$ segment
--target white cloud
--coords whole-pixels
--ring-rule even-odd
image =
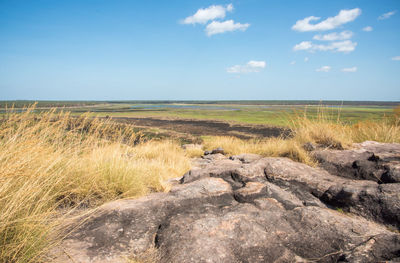
[[[347,10],[341,10],[338,15],[334,16],[335,17],[330,17],[318,23],[314,24],[310,24],[311,21],[317,21],[321,19],[320,17],[310,16],[296,22],[296,24],[292,26],[292,29],[298,31],[302,32],[311,31],[322,31],[334,29],[342,25],[355,20],[361,13],[361,9],[357,8]]]
[[[370,32],[374,30],[373,29],[371,26],[367,26],[362,29],[362,30],[366,32]]]
[[[395,61],[400,61],[400,56],[396,56],[394,57],[390,58]]]
[[[340,70],[343,72],[356,72],[357,71],[357,67],[351,67],[349,68],[344,68]]]
[[[244,31],[251,25],[247,23],[246,24],[236,23],[232,20],[228,20],[226,21],[221,22],[217,21],[214,21],[207,25],[206,29],[205,30],[208,36],[209,36],[226,32],[236,31],[237,30]]]
[[[296,61],[292,61],[291,60],[290,65],[295,65],[296,63]]]
[[[226,5],[228,6],[216,5],[212,5],[206,8],[202,9],[198,9],[196,13],[193,15],[185,18],[182,22],[184,24],[195,24],[197,23],[204,24],[211,20],[217,19],[221,19],[225,18],[227,10],[230,13],[233,9],[233,5],[231,4]]]
[[[378,20],[384,20],[389,18],[394,15],[397,11],[395,10],[393,11],[392,11],[385,13],[378,17]]]
[[[306,56],[304,59],[304,62],[308,62],[309,60],[308,56],[307,58]]]
[[[246,64],[249,65],[250,67],[257,68],[265,68],[266,64],[266,62],[264,61],[250,61]]]
[[[312,42],[308,41],[303,41],[300,43],[295,45],[293,49],[294,51],[303,50],[308,50],[312,48],[313,46]]]
[[[321,68],[317,68],[316,71],[319,72],[328,72],[332,69],[331,68],[330,66],[322,66]]]
[[[339,33],[335,32],[323,35],[316,35],[312,38],[315,40],[324,41],[329,41],[344,40],[349,39],[353,36],[353,32],[351,31],[346,30]]]
[[[350,40],[344,40],[346,41],[333,42],[327,45],[319,44],[315,44],[310,41],[304,41],[294,46],[293,49],[295,51],[303,50],[307,50],[311,52],[318,51],[328,51],[341,52],[348,53],[354,51],[356,46],[357,46],[357,43]]]
[[[264,61],[249,61],[247,64],[243,65],[237,65],[227,68],[227,72],[230,73],[243,73],[258,72],[262,69],[266,67],[266,62]]]

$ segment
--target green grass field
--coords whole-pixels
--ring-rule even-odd
[[[244,102],[240,101],[234,102],[164,102],[94,102],[75,102],[71,101],[67,102],[56,102],[45,101],[37,103],[37,109],[53,107],[59,107],[72,112],[77,116],[85,112],[90,112],[97,116],[103,117],[107,116],[112,117],[148,117],[220,120],[234,122],[252,124],[264,124],[278,126],[289,126],[293,116],[306,114],[309,118],[317,117],[319,111],[323,110],[326,115],[334,121],[339,117],[341,121],[348,123],[354,123],[365,120],[374,121],[393,115],[393,109],[396,105],[396,102],[347,102],[343,103],[337,102],[328,102],[324,103],[313,101],[286,101]],[[9,107],[13,104],[17,108],[32,104],[34,102],[26,101],[18,102],[0,102],[0,105],[4,112],[5,104]]]

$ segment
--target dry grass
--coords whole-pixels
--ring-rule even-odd
[[[290,158],[296,161],[302,162],[306,163],[310,165],[314,165],[314,161],[302,147],[299,143],[295,141],[290,139],[272,138],[261,140],[244,140],[233,137],[205,137],[204,140],[205,149],[209,150],[214,149],[218,147],[222,147],[227,154],[234,155],[244,153],[251,153],[258,154],[264,156],[278,157],[281,156]]]
[[[352,125],[343,123],[340,119],[340,113],[335,116],[331,114],[325,114],[325,109],[320,109],[319,114],[314,118],[307,117],[306,113],[295,116],[291,121],[292,133],[291,138],[271,138],[260,140],[243,140],[232,137],[204,137],[204,145],[206,150],[210,150],[219,147],[224,148],[225,152],[229,154],[252,153],[259,154],[263,156],[270,156],[275,157],[280,156],[288,158],[311,165],[315,165],[316,163],[307,151],[304,150],[303,145],[308,142],[314,143],[323,147],[337,149],[346,149],[351,147],[353,143],[362,142],[368,140],[391,143],[400,143],[400,121],[398,116],[388,117],[383,119],[379,122],[362,122]]]
[[[326,109],[321,108],[316,118],[309,118],[306,114],[295,117],[292,121],[293,132],[294,138],[302,143],[307,142],[311,142],[319,144],[326,147],[335,148],[349,148],[352,144],[369,140],[388,143],[396,143],[400,142],[400,118],[395,114],[392,116],[385,117],[381,120],[377,122],[365,121],[361,121],[355,124],[346,124],[340,120],[340,112],[336,115],[332,115],[326,114]]]
[[[73,118],[67,113],[57,113],[53,111],[35,114],[33,107],[25,113],[9,113],[4,116],[0,123],[0,262],[39,262],[43,254],[51,243],[49,236],[55,236],[51,231],[59,221],[53,219],[62,211],[68,211],[78,206],[95,206],[117,198],[141,196],[153,191],[163,191],[168,187],[162,182],[171,177],[180,176],[190,168],[190,159],[177,143],[169,141],[138,143],[140,136],[132,133],[128,126],[123,126],[84,117]]]
[[[203,155],[204,152],[203,147],[202,145],[196,145],[193,147],[189,147],[185,149],[186,155],[190,157],[191,158],[199,157]]]
[[[371,140],[380,142],[395,143],[400,143],[400,119],[394,120],[385,119],[380,122],[361,122],[352,126],[350,134],[353,142],[362,142],[367,140]]]

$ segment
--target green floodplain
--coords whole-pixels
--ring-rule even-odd
[[[0,111],[3,115],[8,109],[21,110],[34,104],[37,110],[47,110],[52,108],[56,108],[71,112],[76,115],[88,112],[95,116],[104,117],[140,117],[197,119],[216,120],[240,123],[253,124],[261,124],[277,126],[290,126],[292,120],[297,116],[305,116],[312,118],[323,115],[327,118],[333,121],[339,120],[346,123],[354,123],[365,120],[372,121],[376,121],[393,116],[394,108],[400,105],[400,102],[358,101],[37,101],[0,101]]]

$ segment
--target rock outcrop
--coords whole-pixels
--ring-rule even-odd
[[[183,176],[169,193],[158,193],[134,200],[120,200],[103,205],[82,222],[70,225],[65,230],[68,235],[52,253],[53,262],[126,262],[130,258],[152,252],[159,262],[371,262],[400,260],[400,185],[399,180],[400,144],[366,143],[355,145],[355,150],[317,150],[313,152],[322,165],[317,168],[294,162],[286,158],[263,158],[255,154],[233,156],[229,158],[219,153],[205,156],[196,160],[194,168]]]
[[[322,167],[331,173],[335,175],[341,176],[352,179],[365,180],[371,180],[380,183],[400,183],[400,150],[398,144],[384,144],[368,141],[361,144],[356,144],[354,150],[335,150],[329,151],[323,150],[315,151],[314,154],[315,158],[320,162]]]

